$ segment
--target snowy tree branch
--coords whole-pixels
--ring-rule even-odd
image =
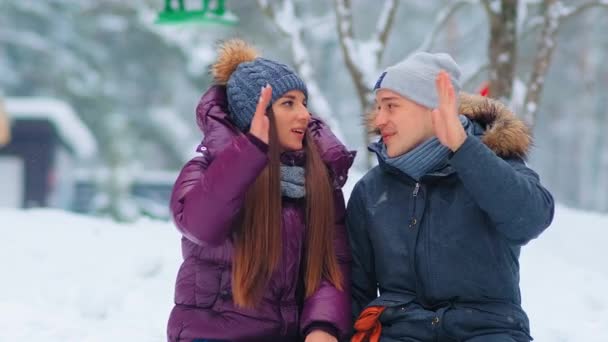
[[[544,16],[544,22],[540,38],[538,52],[535,58],[533,69],[528,86],[528,90],[524,102],[524,118],[528,124],[533,125],[540,97],[544,83],[544,78],[548,69],[556,44],[555,40],[559,23],[562,6],[561,2],[556,0],[545,0],[544,3],[546,10]]]
[[[518,39],[525,39],[531,34],[535,32],[539,29],[542,28],[544,22],[544,18],[541,16],[536,16],[527,21],[525,25],[525,29],[523,29],[521,33],[518,35]]]
[[[370,102],[369,96],[373,79],[376,75],[383,55],[390,31],[391,31],[399,2],[395,0],[386,0],[380,14],[376,27],[376,31],[368,41],[359,41],[354,38],[353,28],[352,9],[351,0],[335,0],[337,27],[339,39],[346,65],[354,81],[362,109],[366,110]]]
[[[272,5],[266,0],[258,0],[258,4],[261,9],[275,24],[280,33],[289,38],[290,44],[295,66],[299,74],[306,82],[314,113],[326,122],[331,127],[333,132],[342,142],[345,138],[337,121],[331,114],[331,108],[324,94],[315,79],[312,66],[303,39],[303,34],[301,20],[298,16],[292,0],[283,0],[282,5],[278,13]]]
[[[429,51],[433,46],[436,38],[439,32],[445,25],[449,20],[458,10],[466,5],[474,5],[479,3],[479,0],[460,0],[454,2],[449,6],[444,8],[440,11],[436,17],[435,22],[432,29],[423,42],[418,48],[417,51]]]
[[[370,90],[366,84],[365,84],[363,72],[354,61],[355,50],[352,23],[352,10],[350,0],[335,0],[337,26],[340,44],[345,60],[346,65],[355,83],[356,88],[361,106],[364,110],[367,106],[367,94]]]
[[[559,12],[559,18],[560,22],[566,19],[569,19],[575,16],[580,14],[586,10],[594,8],[602,8],[600,7],[608,8],[608,0],[602,1],[592,1],[578,6],[570,7],[565,7],[561,4],[561,9]],[[520,35],[520,38],[525,38],[539,29],[543,27],[544,21],[544,16],[536,16],[528,20],[525,26],[526,27]]]
[[[17,31],[7,29],[0,31],[0,43],[7,45],[13,45],[17,47],[33,51],[44,56],[50,56],[54,54],[54,57],[65,62],[63,66],[70,66],[62,70],[63,75],[70,77],[75,80],[81,81],[81,85],[89,85],[88,80],[93,79],[99,79],[99,68],[76,54],[72,50],[48,40],[32,32],[26,31]],[[83,91],[88,90],[83,87],[79,90]]]
[[[355,41],[353,36],[352,9],[350,0],[334,0],[338,35],[341,48],[346,66],[353,80],[360,104],[361,113],[365,113],[370,105],[371,99],[371,90],[367,84],[364,72],[355,61],[356,50]],[[363,139],[365,147],[370,141],[370,139],[367,127],[365,115],[362,115]],[[372,166],[371,155],[367,150],[361,151],[366,154],[365,163],[368,168]],[[374,53],[374,62],[376,68],[378,64],[378,59],[379,53]],[[389,22],[387,17],[387,23]]]
[[[560,14],[560,19],[566,19],[577,15],[583,12],[588,9],[596,7],[603,7],[608,8],[608,0],[603,0],[601,1],[592,1],[575,7],[567,8],[562,6],[562,10]]]
[[[384,3],[377,25],[376,33],[374,36],[374,40],[379,42],[380,46],[376,53],[376,58],[379,63],[382,59],[388,37],[393,25],[395,16],[397,12],[398,2],[397,0],[388,0]]]
[[[354,82],[362,112],[363,113],[369,109],[373,100],[373,94],[370,87],[373,85],[374,78],[378,76],[378,71],[388,38],[391,31],[399,2],[395,0],[386,0],[380,14],[376,27],[376,31],[368,41],[355,40],[353,29],[353,24],[351,0],[334,0],[338,35],[341,49],[343,54],[346,66]],[[365,146],[369,142],[369,138],[365,116],[363,116],[362,123]],[[367,166],[371,166],[371,154],[365,149]]]
[[[528,90],[524,103],[524,118],[530,125],[534,124],[540,98],[544,84],[544,79],[551,61],[556,45],[556,38],[558,30],[562,21],[577,15],[588,9],[595,7],[604,7],[608,8],[608,1],[606,0],[589,2],[578,6],[568,8],[563,5],[561,1],[553,0],[544,0],[545,9],[538,51],[535,59],[532,73],[530,78]]]
[[[512,81],[515,75],[515,68],[517,56],[517,27],[518,11],[519,7],[517,2],[513,0],[494,0],[490,3],[487,1],[485,2],[492,8],[489,16],[490,26],[490,39],[488,48],[490,65],[489,77],[490,87],[490,93],[492,96],[507,102],[512,93]]]
[[[495,1],[493,0],[481,0],[482,4],[484,7],[486,11],[488,16],[491,16],[496,15],[495,11],[493,10],[491,1]]]

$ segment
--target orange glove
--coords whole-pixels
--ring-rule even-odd
[[[354,325],[356,332],[352,337],[351,342],[378,342],[381,335],[382,326],[379,321],[379,317],[386,308],[382,306],[371,306],[363,310]]]

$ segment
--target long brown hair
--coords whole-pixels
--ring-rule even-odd
[[[280,179],[280,150],[273,113],[269,111],[270,126],[269,163],[246,193],[244,206],[234,234],[235,251],[232,269],[232,291],[235,304],[242,307],[253,307],[260,301],[267,285],[280,260],[282,249],[282,213]],[[306,237],[303,262],[305,294],[307,297],[313,294],[319,286],[322,279],[326,279],[339,289],[343,290],[342,279],[333,244],[335,225],[334,196],[327,168],[321,158],[315,142],[307,134],[304,141],[306,156]]]

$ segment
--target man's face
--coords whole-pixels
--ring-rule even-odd
[[[392,158],[406,153],[434,135],[431,114],[431,110],[408,99],[403,97],[397,93],[387,89],[379,89],[376,94],[376,108],[374,120],[375,128],[379,131],[382,136],[383,141],[387,148],[388,156]]]

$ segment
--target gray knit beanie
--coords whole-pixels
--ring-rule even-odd
[[[240,39],[233,39],[223,44],[220,48],[218,60],[213,67],[213,72],[217,82],[226,85],[228,104],[230,117],[236,126],[242,131],[247,131],[253,118],[260,95],[262,87],[268,84],[272,87],[272,104],[286,93],[292,90],[301,90],[307,97],[307,89],[303,80],[290,68],[285,64],[259,57],[253,47]]]
[[[417,52],[395,65],[388,67],[379,78],[374,87],[375,92],[380,89],[388,89],[397,92],[402,96],[428,108],[437,108],[439,103],[435,82],[437,76],[441,70],[445,70],[449,75],[456,94],[458,94],[461,88],[460,81],[461,72],[459,67],[450,55],[443,53],[437,53],[433,54],[425,52]]]

